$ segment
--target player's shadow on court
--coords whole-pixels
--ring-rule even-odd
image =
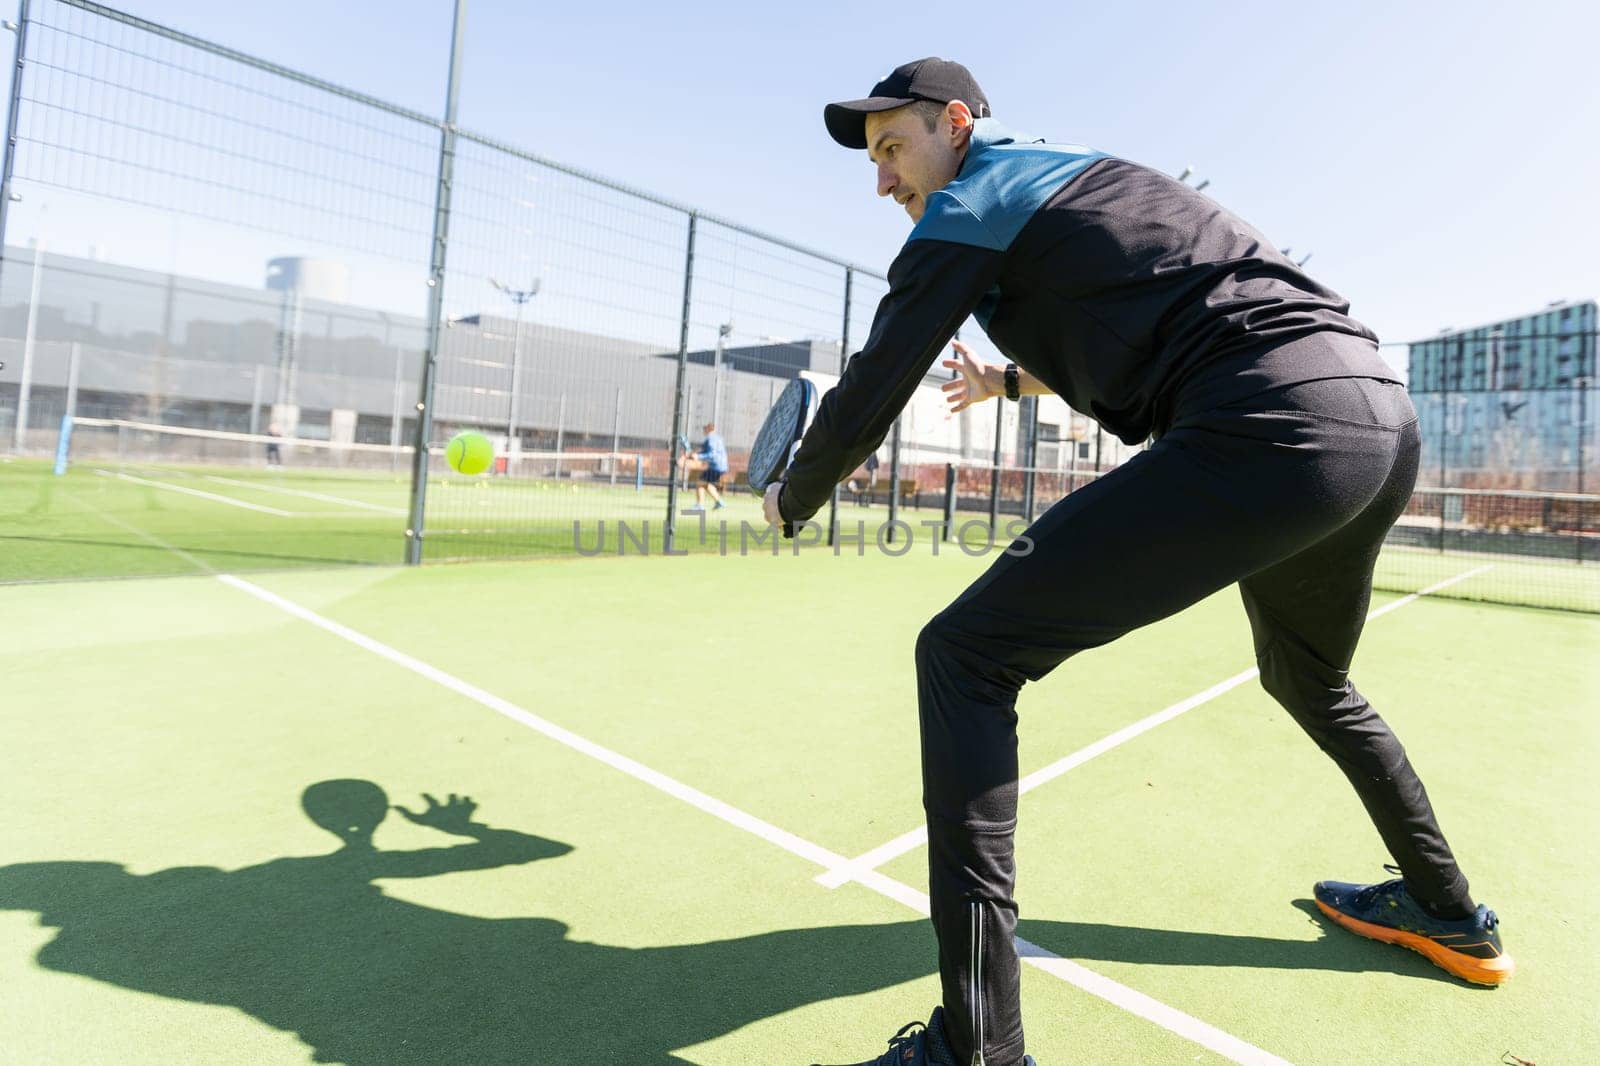
[[[37,911],[42,924],[60,930],[36,956],[39,966],[169,998],[236,1008],[305,1042],[319,1061],[365,1066],[448,1063],[681,1064],[671,1053],[813,1001],[870,991],[930,974],[936,967],[931,929],[923,922],[790,930],[708,943],[634,949],[574,940],[563,922],[537,917],[486,920],[389,897],[372,883],[378,879],[421,878],[553,860],[574,850],[562,842],[473,821],[470,802],[454,800],[406,815],[414,821],[472,842],[410,851],[379,851],[371,839],[389,806],[382,789],[368,781],[329,781],[307,788],[302,803],[310,819],[340,838],[343,846],[330,854],[282,858],[238,870],[182,866],[140,876],[113,862],[39,862],[0,867],[0,910]]]

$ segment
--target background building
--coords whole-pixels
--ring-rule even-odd
[[[349,269],[337,262],[287,257],[267,263],[262,289],[231,285],[28,248],[11,248],[0,287],[0,444],[36,453],[52,452],[71,392],[74,415],[257,434],[274,425],[287,437],[338,443],[407,445],[411,440],[426,327],[424,318],[349,304]],[[504,452],[566,450],[664,452],[670,443],[677,350],[616,336],[541,323],[537,298],[525,310],[508,308],[452,316],[442,329],[434,410],[436,439],[464,426],[484,430]],[[689,351],[684,402],[686,434],[696,436],[714,418],[734,451],[751,439],[784,383],[804,373],[825,390],[838,379],[839,342],[804,337]],[[1001,462],[1019,466],[1028,456],[1029,404],[986,404],[949,419],[939,385],[949,373],[935,365],[901,421],[903,465],[993,459],[998,415]],[[1134,453],[1053,396],[1039,401],[1037,465],[1062,470],[1112,466]]]
[[[1424,446],[1420,483],[1453,487],[1586,491],[1594,485],[1593,464],[1600,435],[1596,407],[1596,301],[1553,303],[1541,311],[1464,330],[1448,330],[1435,337],[1409,346],[1409,386],[1420,415]]]

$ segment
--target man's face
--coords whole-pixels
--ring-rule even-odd
[[[919,221],[925,210],[927,196],[948,184],[958,173],[970,136],[972,125],[971,112],[963,102],[954,101],[947,105],[931,131],[916,107],[908,106],[885,112],[868,113],[864,118],[869,157],[877,166],[877,191],[880,196],[890,196],[903,207],[914,222]]]

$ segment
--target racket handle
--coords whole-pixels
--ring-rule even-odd
[[[782,534],[785,539],[793,539],[794,535],[794,526],[792,522],[785,521],[782,526]]]

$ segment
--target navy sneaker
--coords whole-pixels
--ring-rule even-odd
[[[942,1023],[943,1007],[936,1007],[928,1023],[912,1022],[902,1027],[888,1042],[888,1050],[876,1058],[847,1066],[960,1066],[945,1040]],[[1025,1056],[1024,1066],[1037,1066],[1031,1056]],[[974,1063],[978,1065],[982,1061],[974,1055]]]
[[[1396,944],[1415,950],[1454,976],[1476,984],[1497,985],[1512,977],[1515,962],[1503,951],[1495,912],[1480,904],[1472,916],[1457,920],[1437,918],[1428,913],[1407,890],[1402,879],[1366,885],[1329,881],[1318,882],[1314,887],[1315,904],[1327,917],[1348,930],[1379,941]]]

